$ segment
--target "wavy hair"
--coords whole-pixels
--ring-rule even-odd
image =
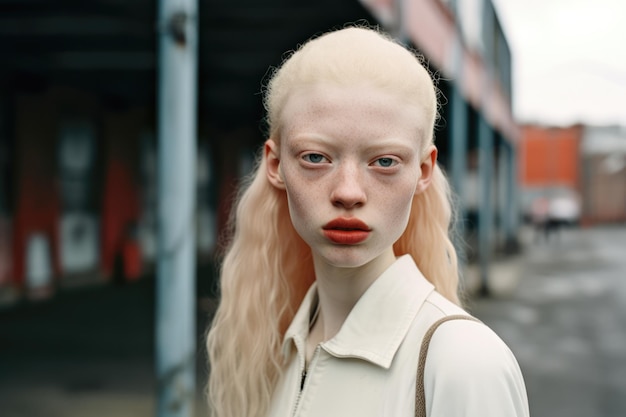
[[[273,187],[267,179],[264,158],[260,156],[255,170],[243,186],[231,217],[231,237],[221,268],[220,282],[221,300],[207,337],[207,346],[210,371],[208,388],[209,406],[214,417],[262,417],[267,412],[274,388],[285,364],[281,351],[283,336],[306,292],[315,279],[311,250],[292,227],[287,204],[286,193]],[[429,122],[426,131],[416,133],[416,140],[421,140],[424,152],[433,142],[433,132],[437,114],[437,93],[432,79],[419,56],[377,30],[353,26],[330,32],[307,42],[285,60],[281,67],[274,72],[264,94],[269,135],[278,145],[281,134],[280,115],[290,94],[295,88],[318,82],[344,84],[349,83],[364,83],[382,88],[424,111]],[[459,303],[457,257],[449,236],[453,212],[449,184],[440,168],[436,165],[430,186],[423,192],[415,195],[406,231],[394,245],[396,255],[411,254],[422,272],[443,295],[455,303]]]

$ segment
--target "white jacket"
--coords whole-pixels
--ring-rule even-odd
[[[372,284],[356,304],[336,336],[318,346],[308,368],[302,389],[305,345],[311,312],[316,298],[316,284],[311,287],[286,334],[283,349],[287,365],[275,391],[269,413],[269,417],[414,417],[416,370],[422,337],[431,324],[443,316],[468,313],[440,295],[423,276],[409,255],[401,257]],[[426,411],[429,417],[484,417],[529,416],[525,386],[517,361],[509,349],[495,333],[482,323],[465,320],[453,320],[441,325],[431,340],[425,370]]]

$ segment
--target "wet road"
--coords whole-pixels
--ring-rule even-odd
[[[608,226],[583,230],[563,230],[549,242],[539,241],[526,246],[526,255],[521,264],[521,274],[516,290],[508,298],[476,300],[472,310],[496,331],[509,345],[517,356],[526,380],[532,417],[615,417],[626,416],[626,226]]]
[[[580,230],[564,230],[559,238],[527,245],[524,257],[518,261],[518,283],[503,285],[507,290],[494,297],[470,300],[470,310],[497,331],[516,354],[526,380],[532,417],[626,417],[626,225]],[[154,416],[154,398],[156,383],[153,372],[154,281],[147,279],[130,285],[76,289],[64,292],[51,301],[25,304],[0,312],[0,416],[5,417],[127,417]],[[206,323],[206,313],[198,309],[198,350],[202,353],[202,333]],[[198,354],[198,387],[203,386],[206,375],[204,357]],[[492,278],[494,287],[507,279],[505,269],[495,266]],[[198,416],[205,414],[200,387],[198,394]],[[525,241],[532,243],[532,237],[525,233]]]

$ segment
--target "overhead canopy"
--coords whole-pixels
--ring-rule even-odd
[[[157,27],[155,22],[158,0],[0,0],[0,96],[15,90],[38,91],[55,84],[73,87],[92,92],[111,105],[122,105],[154,102],[156,86]],[[315,34],[346,23],[364,19],[375,24],[371,15],[358,0],[215,0],[199,2],[199,84],[200,118],[220,124],[233,125],[257,123],[261,113],[259,93],[262,79],[269,66],[279,64],[283,53]]]

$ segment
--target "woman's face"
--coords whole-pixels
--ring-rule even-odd
[[[424,153],[421,139],[431,127],[422,111],[399,98],[380,89],[369,86],[338,86],[324,83],[298,89],[291,93],[280,116],[280,144],[268,139],[265,150],[269,181],[276,187],[286,191],[291,220],[298,233],[311,248],[316,261],[321,261],[336,267],[359,267],[379,258],[393,256],[392,246],[406,228],[414,195],[422,191],[428,186],[436,156],[436,149],[431,144]]]

